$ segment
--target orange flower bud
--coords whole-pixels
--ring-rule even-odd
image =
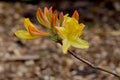
[[[79,15],[77,10],[75,10],[72,16],[74,18],[77,20],[79,20]]]

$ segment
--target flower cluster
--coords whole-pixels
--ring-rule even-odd
[[[33,39],[45,36],[50,38],[57,42],[62,42],[62,47],[63,53],[67,53],[67,52],[70,48],[72,46],[78,48],[87,48],[89,47],[89,43],[86,41],[81,39],[82,32],[85,25],[82,23],[79,24],[78,19],[79,21],[79,15],[77,11],[75,10],[72,16],[73,17],[69,17],[69,15],[68,14],[64,15],[63,15],[62,11],[58,16],[58,12],[56,11],[52,11],[52,7],[49,8],[49,9],[45,7],[43,13],[41,9],[42,8],[38,8],[36,15],[37,15],[37,18],[40,24],[44,26],[48,29],[48,32],[43,32],[39,30],[34,26],[36,25],[33,25],[29,19],[30,18],[25,18],[24,21],[24,25],[26,29],[27,30],[17,30],[15,33],[16,36],[22,39]]]

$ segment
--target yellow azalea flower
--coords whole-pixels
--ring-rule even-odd
[[[19,30],[15,32],[15,35],[20,38],[23,39],[33,39],[43,36],[48,36],[53,40],[57,42],[61,42],[62,39],[62,49],[64,53],[68,53],[67,52],[71,46],[79,48],[87,48],[89,47],[89,43],[86,41],[81,39],[80,37],[82,33],[83,27],[84,29],[84,24],[80,23],[79,25],[78,21],[79,19],[79,15],[77,11],[78,10],[75,10],[72,16],[73,17],[68,17],[68,15],[66,15],[64,16],[62,12],[58,15],[57,11],[52,11],[52,7],[48,8],[45,7],[43,12],[41,9],[42,8],[38,8],[36,15],[38,20],[41,24],[49,29],[49,33],[45,32],[42,32],[37,29],[31,22],[29,19],[30,18],[25,18],[24,21],[24,23],[26,30]]]
[[[64,25],[65,26],[59,27],[60,26],[56,27],[56,28],[58,32],[58,34],[62,39],[62,47],[63,53],[67,53],[68,50],[71,46],[79,48],[88,48],[89,47],[89,43],[86,41],[81,39],[80,37],[82,33],[83,27],[84,29],[84,24],[81,23],[79,24],[76,18],[72,17],[72,18],[67,16],[66,14],[64,17],[64,23],[63,21]]]
[[[23,39],[33,39],[37,38],[41,36],[49,36],[49,34],[48,33],[39,31],[31,22],[29,19],[30,18],[25,18],[24,21],[25,28],[28,30],[19,30],[15,32],[15,35],[20,38]]]

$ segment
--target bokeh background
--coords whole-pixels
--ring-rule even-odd
[[[70,55],[69,54],[65,55],[62,53],[61,48],[59,44],[57,44],[51,40],[45,38],[41,38],[33,40],[22,40],[18,38],[14,35],[14,32],[18,29],[24,29],[23,20],[26,17],[30,18],[31,21],[41,29],[44,29],[38,22],[36,18],[36,11],[39,7],[43,9],[44,7],[48,7],[52,6],[54,10],[58,9],[58,12],[63,12],[64,14],[69,13],[70,17],[73,14],[74,10],[78,10],[78,11],[80,15],[80,22],[83,22],[86,26],[84,31],[83,38],[88,41],[89,41],[90,45],[90,49],[79,49],[73,48],[72,50],[79,56],[81,56],[92,63],[117,72],[120,74],[120,4],[119,0],[65,0],[11,0],[0,0],[0,80],[118,80],[117,78],[112,75],[109,74],[104,72],[95,70],[91,68],[85,64],[79,61]]]

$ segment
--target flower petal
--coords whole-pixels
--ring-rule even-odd
[[[74,18],[77,20],[79,20],[79,15],[77,10],[75,10],[72,16]]]
[[[48,19],[47,18],[46,13],[43,13],[41,9],[42,8],[38,8],[36,15],[39,22],[44,26],[48,28],[52,27],[51,26],[51,25]],[[47,8],[43,9],[46,10],[46,9]]]
[[[48,36],[49,34],[48,33],[39,31],[32,23],[29,19],[30,18],[25,18],[24,20],[24,24],[28,32],[33,36]]]
[[[70,46],[70,42],[66,39],[65,39],[61,42],[63,43],[62,48],[64,54],[66,54],[71,45]]]
[[[24,25],[27,30],[28,32],[29,30],[28,29],[29,25],[33,26],[33,25],[29,18],[25,18],[23,22],[24,22]]]
[[[19,30],[15,32],[15,35],[20,38],[23,39],[34,39],[40,37],[38,36],[32,36],[28,31],[24,30]]]
[[[66,38],[66,32],[64,27],[55,27],[57,32],[62,39]]]
[[[45,32],[42,32],[40,31],[35,27],[31,25],[28,27],[28,29],[31,35],[38,36],[49,36],[49,33]]]
[[[48,8],[50,9],[47,8],[46,10],[44,7],[44,16],[45,14],[49,22],[51,22],[52,14],[52,7]]]
[[[86,41],[79,38],[75,38],[77,39],[74,39],[71,41],[70,42],[73,47],[80,48],[88,48],[89,47],[89,43]]]
[[[78,33],[77,29],[78,30],[79,29],[79,25],[77,20],[75,18],[65,17],[66,22],[65,23],[65,28],[68,33],[69,34],[74,33]]]
[[[52,16],[52,18],[51,25],[54,29],[57,24],[58,20],[57,16],[58,16],[57,10],[56,12],[55,10]]]

